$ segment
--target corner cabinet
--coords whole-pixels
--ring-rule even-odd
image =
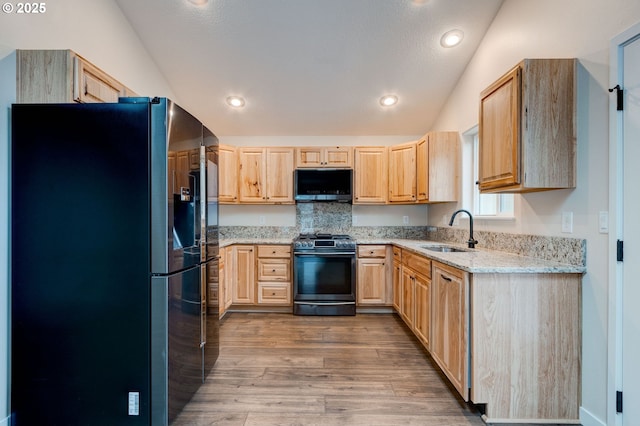
[[[239,166],[238,181],[238,199],[240,203],[261,204],[293,204],[293,175],[294,153],[293,148],[282,147],[256,148],[244,148],[238,148],[238,160]]]
[[[457,132],[430,132],[417,141],[396,145],[389,148],[389,173],[388,177],[389,193],[388,201],[392,204],[437,203],[442,202],[454,202],[458,200],[460,177],[460,140]]]
[[[527,192],[576,187],[576,89],[577,59],[525,59],[482,92],[480,98],[479,135],[479,188],[481,192]]]
[[[385,204],[387,200],[388,184],[387,147],[356,147],[354,150],[355,163],[354,170],[354,195],[353,204]]]
[[[457,132],[430,132],[417,142],[416,150],[417,160],[417,201],[433,203],[444,202],[454,202],[458,200],[460,181],[460,153],[461,149],[459,136]]]
[[[16,50],[17,64],[17,103],[71,103],[118,102],[118,97],[138,96],[121,83],[79,55],[70,50]]]

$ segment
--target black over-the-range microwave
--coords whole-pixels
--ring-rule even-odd
[[[294,172],[294,197],[296,201],[301,202],[323,201],[352,202],[353,169],[296,169]]]

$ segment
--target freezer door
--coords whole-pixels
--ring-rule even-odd
[[[153,411],[152,424],[169,424],[174,420],[202,383],[202,349],[201,340],[202,314],[201,310],[202,302],[201,286],[202,266],[199,265],[181,272],[164,277],[154,277],[152,284],[152,397]]]

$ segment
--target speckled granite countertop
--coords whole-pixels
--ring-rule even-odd
[[[445,242],[399,239],[364,239],[358,238],[357,244],[392,244],[412,251],[429,258],[471,273],[586,273],[586,267],[561,263],[497,251],[488,250],[480,248],[474,249],[469,249],[464,245]],[[220,247],[236,244],[291,244],[293,240],[284,238],[280,239],[258,239],[241,238],[237,239],[225,239],[220,241]],[[435,252],[422,247],[429,245],[443,245],[456,247],[466,250],[463,252]]]
[[[372,240],[359,239],[357,244],[394,244],[404,249],[408,249],[429,258],[471,273],[585,273],[587,269],[583,266],[566,264],[490,250],[480,248],[476,249],[468,249],[465,245],[442,242],[418,240],[408,240],[402,239],[382,240],[378,239]],[[466,250],[463,252],[435,252],[422,247],[425,246],[433,246],[442,245],[460,248]]]

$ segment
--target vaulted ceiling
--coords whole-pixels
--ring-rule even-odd
[[[219,136],[242,135],[413,135],[425,133],[429,129],[493,20],[503,0],[211,0],[199,5],[204,0],[116,0],[183,106],[199,118]],[[464,32],[462,44],[452,48],[444,48],[440,42],[442,35],[453,28]],[[225,100],[234,94],[245,98],[244,108],[230,108]],[[378,102],[385,93],[399,97],[394,107],[384,107]]]

